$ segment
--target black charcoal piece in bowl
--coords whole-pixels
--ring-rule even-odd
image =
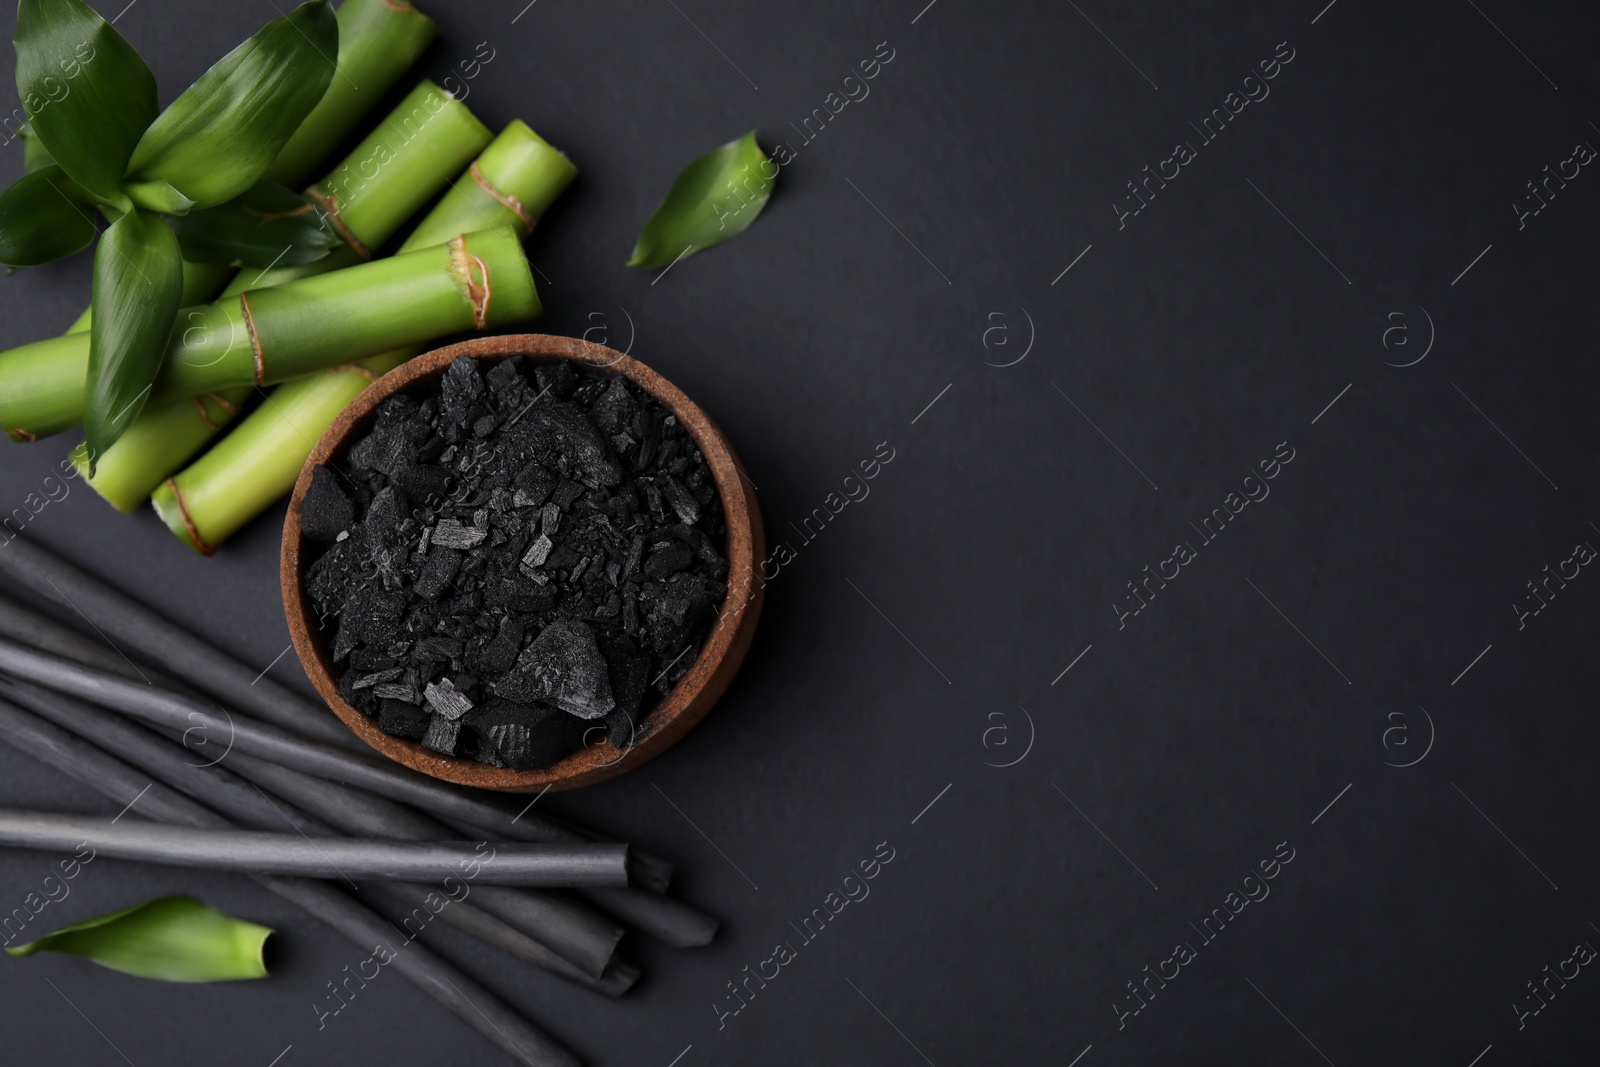
[[[339,670],[341,694],[390,735],[416,740],[437,753],[519,770],[550,767],[575,748],[607,740],[626,748],[651,709],[690,670],[727,594],[726,526],[712,473],[693,439],[665,407],[622,376],[573,360],[532,363],[515,356],[484,370],[475,359],[459,357],[432,391],[396,393],[381,403],[371,426],[336,463],[315,468],[302,508],[302,533],[311,545],[305,585]]]

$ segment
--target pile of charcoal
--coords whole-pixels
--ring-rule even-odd
[[[580,747],[606,740],[625,748],[645,733],[649,711],[689,671],[727,594],[725,518],[709,466],[685,428],[659,402],[621,376],[569,360],[532,364],[517,357],[484,368],[465,356],[451,363],[435,396],[393,395],[380,406],[373,426],[335,465],[316,468],[301,507],[301,528],[308,541],[324,544],[302,579],[340,666],[343,698],[392,735],[419,740],[433,751],[520,770],[549,766]]]

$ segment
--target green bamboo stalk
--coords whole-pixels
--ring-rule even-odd
[[[285,474],[290,488],[316,442],[349,403],[380,375],[408,359],[404,352],[299,378],[274,389],[255,412],[189,467],[156,487],[148,496],[153,507],[174,534],[199,553],[210,555],[243,524],[272,505],[284,492]],[[372,363],[387,364],[380,372],[369,368]]]
[[[340,38],[337,72],[323,98],[276,157],[265,178],[296,189],[309,180],[314,168],[344,139],[416,61],[437,33],[433,21],[400,0],[344,0],[336,15]],[[184,264],[184,305],[214,300],[232,274],[232,268],[218,264]],[[86,308],[66,332],[72,333],[90,330],[91,310]]]
[[[491,139],[491,133],[466,107],[429,81],[423,81],[316,189],[344,189],[342,225],[363,247],[376,248],[388,240],[405,220],[438,192]],[[141,505],[162,481],[193,457],[234,417],[215,418],[230,403],[234,414],[249,394],[249,388],[220,393],[223,404],[208,412],[186,398],[165,407],[150,406],[100,461],[88,483],[119,510],[130,511]],[[223,292],[223,299],[360,264],[360,255],[347,246],[312,264],[264,271],[249,269],[241,270]],[[70,455],[75,466],[87,476],[87,449],[80,444]],[[476,228],[465,225],[443,239]],[[140,425],[148,418],[153,426],[141,432]],[[195,299],[206,300],[215,292],[214,288]]]
[[[239,386],[272,384],[462,330],[491,328],[537,317],[540,307],[530,269],[514,233],[489,231],[459,236],[450,243],[263,290],[252,290],[233,300],[181,310],[149,401],[158,404]],[[15,439],[28,440],[80,424],[89,345],[87,336],[75,333],[0,352],[0,422]]]
[[[117,442],[100,459],[93,477],[88,474],[87,446],[80,442],[69,454],[70,461],[92,488],[121,512],[133,512],[153,491],[149,473],[152,457],[174,456],[177,464],[197,452],[211,436],[233,421],[250,395],[253,387],[241,386],[146,409]]]
[[[181,541],[207,555],[291,489],[316,441],[342,412],[375,378],[406,361],[418,350],[413,347],[383,354],[363,362],[286,383],[272,392],[265,402],[200,459],[156,488],[150,499],[157,512]],[[401,247],[401,254],[433,246],[471,228],[503,229],[522,237],[577,174],[570,161],[520,121],[513,121],[475,161]]]
[[[493,140],[493,134],[459,101],[430,81],[423,81],[340,166],[306,192],[324,207],[333,225],[361,258],[369,258],[380,243],[399,228]],[[430,162],[438,180],[428,183],[415,181],[412,169]]]
[[[335,76],[321,101],[280,151],[265,179],[297,189],[310,178],[315,169],[410,68],[437,34],[433,21],[402,0],[344,0],[337,13],[340,43]]]
[[[578,175],[573,163],[520,120],[513,120],[465,173],[454,182],[441,201],[408,238],[402,250],[412,250],[446,241],[463,227],[469,230],[510,226],[525,238],[539,218]]]

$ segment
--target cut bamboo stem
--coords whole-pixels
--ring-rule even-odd
[[[239,753],[211,753],[209,739],[183,739],[193,746],[189,750],[111,712],[25,683],[0,679],[0,696],[83,740],[116,755],[167,786],[177,789],[236,823],[255,829],[273,829],[286,825],[312,836],[330,836],[339,831],[297,805],[296,781],[286,789],[281,775],[276,782],[253,775],[239,776],[252,767],[272,767]],[[456,902],[441,917],[475,937],[576,984],[615,998],[630,987],[639,972],[625,964],[613,965],[612,952],[621,933],[618,929],[596,968],[587,956],[583,968],[544,942],[545,934],[569,934],[562,911],[540,910],[537,905],[552,892],[481,885],[471,889],[472,904]],[[530,907],[506,915],[505,910],[480,906],[503,897],[517,904],[528,898]],[[418,905],[432,888],[412,886],[395,890],[413,906]],[[391,837],[381,827],[339,828],[358,836]],[[295,777],[317,786],[332,785],[302,776]],[[274,801],[258,786],[263,785],[280,799]],[[365,795],[345,790],[358,802]],[[489,913],[484,919],[471,914],[481,910]],[[283,776],[296,773],[273,767]]]
[[[238,299],[180,311],[149,402],[162,403],[238,386],[273,384],[458,331],[498,327],[536,317],[540,307],[529,265],[514,234],[489,231],[455,237],[449,244],[368,263],[270,289],[241,294]],[[17,438],[31,439],[81,423],[89,338],[75,333],[0,352],[0,377],[8,386],[0,395],[0,423]]]
[[[128,514],[144,504],[161,480],[162,473],[176,468],[199,452],[215,434],[235,420],[254,388],[241,386],[145,409],[99,460],[92,476],[89,472],[87,445],[81,442],[69,452],[70,460],[90,487],[117,509]]]
[[[386,0],[344,0],[337,12],[340,45],[336,63],[336,74],[323,97],[283,147],[264,177],[268,180],[297,189],[310,179],[316,168],[403,76],[437,35],[435,23],[409,4]]]
[[[373,380],[410,358],[417,349],[411,347],[281,385],[219,443],[188,467],[153,489],[152,504],[174,534],[198,551],[208,554],[291,489],[315,443],[338,416]],[[437,245],[460,233],[483,229],[507,229],[524,236],[578,173],[568,159],[520,121],[513,121],[473,162],[400,248],[401,254]]]
[[[349,403],[384,373],[405,361],[405,353],[392,353],[356,364],[348,364],[286,383],[265,394],[259,407],[190,466],[146,488],[144,496],[174,535],[197,552],[210,556],[240,528],[288,492],[317,441]]]
[[[223,298],[327,273],[363,262],[356,249],[376,249],[389,240],[407,218],[450,183],[452,176],[491,140],[491,133],[465,106],[430,81],[422,81],[317,188],[323,204],[340,207],[336,229],[352,243],[313,263],[269,270],[241,269],[223,292]],[[100,460],[94,476],[88,476],[87,448],[80,443],[70,456],[93,488],[121,511],[131,511],[144,503],[167,476],[181,467],[236,416],[254,387],[240,387],[148,408]],[[291,427],[306,414],[289,398],[272,398]],[[327,371],[331,378],[370,381],[372,373],[356,366]],[[209,299],[217,293],[213,284],[196,296],[186,290],[185,303]]]
[[[395,941],[396,928],[388,921],[324,882],[259,874],[253,878],[266,889],[298,906],[367,953],[382,946],[392,967],[485,1038],[531,1067],[579,1067],[581,1061],[507,1007],[498,997],[415,941]],[[140,804],[143,817],[179,826],[220,830],[232,825],[202,805],[147,778],[123,762],[4,702],[0,702],[0,739],[123,805]]]

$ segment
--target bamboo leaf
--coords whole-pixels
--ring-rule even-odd
[[[135,206],[155,213],[182,216],[194,208],[195,202],[164,180],[141,181],[124,183],[123,191]]]
[[[338,27],[328,0],[314,0],[300,5],[288,16],[274,20],[207,71],[150,125],[134,152],[127,176],[134,181],[165,180],[203,208],[222,203],[248,190],[263,174],[297,128],[323,96],[334,74],[338,45]]]
[[[55,161],[29,124],[24,123],[18,131],[24,145],[24,174],[30,174],[47,166],[54,165]]]
[[[96,462],[141,411],[156,377],[182,296],[182,261],[177,238],[161,218],[134,209],[107,228],[96,250],[92,294],[92,322],[84,403],[85,436],[92,475]]]
[[[25,175],[0,196],[0,262],[10,267],[32,266],[64,258],[84,248],[94,239],[96,232],[89,195],[56,165],[49,165]]]
[[[679,175],[667,195],[646,224],[626,266],[661,267],[726,241],[751,225],[767,203],[779,168],[760,150],[753,131],[740,139],[722,146],[693,161]]]
[[[80,0],[19,0],[15,39],[18,93],[38,137],[64,171],[97,196],[113,199],[131,155],[158,111],[155,79],[136,51],[101,17]]]
[[[79,955],[121,973],[171,982],[210,982],[261,978],[268,974],[262,954],[272,929],[232,917],[190,897],[165,897],[56,930],[35,941],[5,949],[11,956],[24,957],[43,951]]]
[[[308,264],[323,258],[344,241],[323,223],[323,216],[310,201],[283,186],[268,182],[259,182],[242,195],[219,206],[193,212],[182,218],[170,220],[185,259],[191,262],[214,263],[263,268]]]

